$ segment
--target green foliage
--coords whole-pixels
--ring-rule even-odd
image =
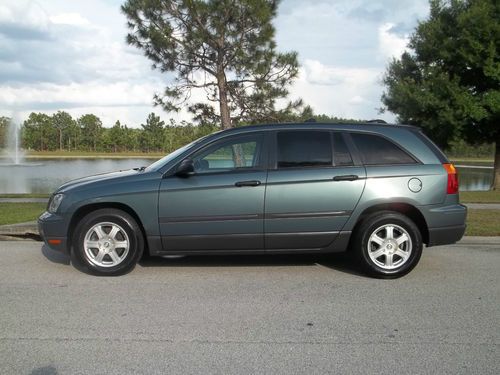
[[[382,98],[385,108],[397,114],[399,121],[422,126],[433,140],[441,146],[446,147],[453,141],[464,139],[471,144],[496,142],[495,173],[494,188],[500,189],[500,60],[499,56],[500,44],[500,2],[496,0],[430,0],[430,19],[420,23],[410,40],[409,47],[412,52],[405,52],[400,59],[394,59],[390,64],[384,78],[384,83],[387,89]]]
[[[98,143],[101,136],[102,130],[102,123],[100,119],[96,116],[92,114],[87,114],[80,117],[77,121],[82,133],[82,143],[84,147],[88,150],[97,151],[98,147]]]
[[[0,116],[0,146],[2,146],[6,144],[7,134],[8,122],[9,124],[10,119],[7,117]]]
[[[137,47],[153,62],[153,67],[163,72],[173,72],[176,78],[174,83],[166,88],[163,95],[155,95],[155,103],[170,111],[178,111],[181,106],[187,106],[197,122],[203,124],[222,124],[222,128],[228,128],[239,122],[260,122],[273,116],[291,112],[302,106],[302,101],[290,102],[282,112],[275,109],[276,100],[288,96],[287,87],[298,74],[297,53],[280,53],[276,50],[275,31],[272,21],[276,14],[278,0],[241,0],[237,2],[230,0],[127,0],[121,8],[127,18],[130,31],[127,37],[128,43]],[[218,104],[218,113],[212,105],[204,103],[188,103],[192,89],[203,89],[208,100]]]
[[[128,152],[134,152],[169,153],[197,139],[219,130],[219,126],[215,124],[196,125],[182,121],[178,123],[171,119],[166,123],[156,114],[150,113],[145,122],[140,128],[130,128],[118,121],[111,127],[104,127],[101,120],[93,114],[87,114],[80,117],[75,121],[66,112],[58,112],[53,115],[32,112],[22,125],[22,147],[27,150],[38,151],[81,151],[85,153]],[[313,119],[320,123],[354,123],[363,121],[346,119],[324,115],[315,115],[308,105],[301,113],[283,113],[279,116],[275,116],[264,123],[293,123],[302,122]],[[236,126],[242,126],[252,124],[240,122]],[[59,139],[60,135],[63,141],[61,150]],[[61,118],[66,120],[61,122]],[[244,153],[248,151],[244,149]]]

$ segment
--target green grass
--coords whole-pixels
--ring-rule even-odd
[[[22,193],[20,194],[0,194],[0,198],[47,198],[47,200],[50,196],[50,194],[46,194],[26,193]]]
[[[449,158],[452,163],[459,164],[464,162],[466,163],[471,162],[490,163],[493,165],[494,161],[493,159],[485,158],[481,158],[463,157],[459,157],[453,158],[455,157],[451,157]]]
[[[500,236],[500,210],[483,210],[471,209],[468,210],[466,236]]]
[[[41,213],[45,210],[47,204],[41,203],[0,203],[0,225],[19,223],[31,221],[36,220]]]
[[[500,190],[493,190],[491,191],[472,191],[460,192],[459,196],[462,203],[500,203]]]

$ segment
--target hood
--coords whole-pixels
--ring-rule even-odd
[[[112,182],[117,180],[130,178],[132,176],[143,175],[145,172],[139,169],[129,169],[131,170],[126,170],[108,173],[94,175],[73,180],[67,182],[60,186],[56,191],[56,193],[62,193],[67,192],[74,189],[83,188],[91,184]]]

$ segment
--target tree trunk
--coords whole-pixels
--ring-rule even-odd
[[[495,190],[500,190],[500,139],[496,141],[495,146],[494,167],[494,176],[492,188]]]
[[[224,71],[222,70],[218,72],[217,81],[219,91],[219,95],[220,111],[222,126],[223,129],[228,129],[233,127],[231,121],[227,93],[227,83]]]
[[[62,138],[62,129],[59,129],[59,149],[61,150],[63,149]]]

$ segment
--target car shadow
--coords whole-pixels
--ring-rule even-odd
[[[316,265],[321,266],[337,271],[357,276],[367,277],[361,273],[357,265],[348,254],[341,254],[276,254],[252,255],[248,254],[236,255],[194,255],[190,256],[166,258],[160,257],[154,257],[146,255],[139,261],[139,265],[143,267],[271,267],[282,266],[291,267],[312,266]]]
[[[72,264],[71,263],[71,259],[69,255],[64,253],[53,250],[44,244],[43,243],[41,250],[42,254],[46,257],[45,258],[54,263],[68,265]]]
[[[139,265],[143,267],[254,267],[270,267],[283,266],[290,267],[313,266],[322,266],[340,272],[362,277],[367,277],[361,273],[358,266],[347,253],[340,253],[338,254],[266,254],[252,255],[248,254],[234,255],[192,255],[188,256],[167,258],[150,256],[146,254],[139,260]],[[44,244],[41,248],[42,253],[46,259],[53,263],[67,265],[71,265],[71,257],[67,254],[53,250]],[[85,272],[84,270],[77,267],[80,271]]]

